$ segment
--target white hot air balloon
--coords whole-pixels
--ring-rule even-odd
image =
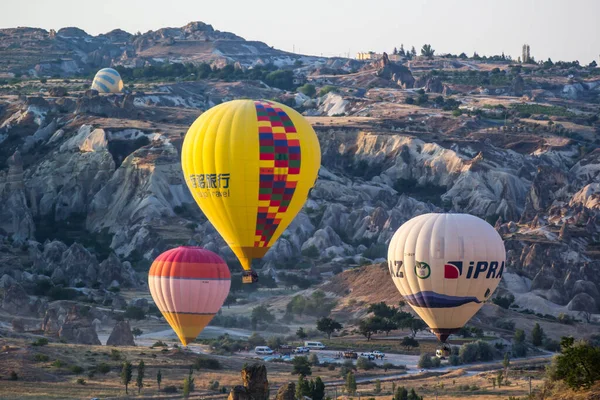
[[[482,306],[484,301],[490,298],[500,281],[505,269],[505,249],[501,237],[490,224],[480,218],[466,214],[438,214],[430,213],[413,218],[401,226],[396,232],[390,242],[388,252],[388,265],[393,281],[405,300],[425,322],[440,341],[445,342],[450,334],[459,330]]]
[[[115,69],[109,68],[103,68],[97,72],[92,83],[91,88],[96,90],[101,93],[120,93],[122,90],[124,85],[120,75]]]

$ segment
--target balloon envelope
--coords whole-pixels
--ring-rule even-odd
[[[425,322],[441,341],[445,341],[450,334],[460,329],[481,307],[484,301],[490,298],[497,286],[503,274],[505,266],[505,248],[500,236],[491,225],[479,218],[466,214],[426,214],[414,218],[402,225],[393,236],[388,249],[388,265],[393,281],[405,300]]]
[[[229,292],[230,286],[230,272],[225,262],[217,255],[207,250],[197,247],[179,247],[167,251],[158,256],[153,263],[149,272],[148,281],[151,294],[157,306],[180,340],[185,345],[194,340],[219,310],[223,304]]]
[[[316,180],[321,160],[320,146],[316,135],[309,123],[296,111],[284,105],[270,101],[236,100],[218,105],[203,113],[188,130],[182,149],[182,167],[187,185],[200,208],[239,259],[245,270],[251,270],[251,259],[263,257],[303,206]]]
[[[119,73],[115,70],[111,68],[105,68],[98,71],[95,76],[92,84],[91,88],[96,90],[101,93],[120,93],[123,88],[123,82]]]

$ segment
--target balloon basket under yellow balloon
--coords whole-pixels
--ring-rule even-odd
[[[251,270],[249,271],[244,271],[242,275],[242,283],[247,284],[251,284],[257,282],[258,282],[258,277],[257,273]]]

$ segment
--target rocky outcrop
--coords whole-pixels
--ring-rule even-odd
[[[65,341],[68,343],[94,345],[102,345],[98,337],[95,329],[88,316],[81,315],[82,309],[74,305],[69,311],[58,333],[60,339]]]
[[[135,346],[135,341],[128,321],[119,321],[115,326],[108,339],[106,345],[109,346]]]
[[[276,395],[276,400],[295,400],[295,395],[296,397],[295,390],[296,390],[294,382],[288,382],[288,383],[281,386],[278,391]]]
[[[34,236],[35,227],[32,215],[27,203],[24,190],[23,177],[23,164],[20,153],[17,151],[8,159],[7,163],[9,167],[7,176],[3,176],[0,171],[0,205],[0,229],[12,236],[14,240],[23,241]]]
[[[376,64],[375,67],[377,70],[376,75],[381,78],[391,80],[399,86],[403,88],[411,88],[414,86],[415,80],[409,69],[403,65],[392,63],[385,52],[382,57]]]
[[[269,396],[269,383],[267,379],[267,370],[264,365],[256,364],[244,366],[241,373],[242,376],[243,386],[235,386],[231,391],[227,400],[268,400]]]

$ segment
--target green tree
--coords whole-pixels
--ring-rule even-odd
[[[459,355],[461,363],[465,364],[475,362],[477,359],[479,346],[475,343],[467,343],[460,348]]]
[[[143,382],[145,370],[145,364],[143,360],[141,360],[138,365],[137,372],[136,385],[138,388],[138,394],[141,393],[141,389],[143,388]]]
[[[126,361],[122,364],[121,377],[121,381],[125,386],[126,390],[126,394],[128,394],[128,386],[131,381],[132,381],[133,367],[131,363],[127,361]]]
[[[293,372],[294,374],[298,374],[302,376],[310,376],[312,373],[310,362],[306,356],[302,356],[300,357],[294,357],[293,362],[292,360],[293,368]]]
[[[327,317],[323,317],[318,320],[316,326],[318,330],[326,334],[329,340],[332,333],[338,330],[342,329],[342,325],[338,322],[332,319]]]
[[[432,359],[431,355],[430,355],[426,353],[422,353],[418,361],[418,367],[427,369],[433,367]]]
[[[544,334],[544,332],[539,323],[536,323],[532,331],[532,344],[537,347],[541,346],[543,342]]]
[[[346,389],[349,394],[353,395],[356,393],[357,387],[356,379],[354,373],[351,371],[347,373],[346,380],[346,386],[345,384]]]
[[[134,328],[133,330],[132,328],[132,332],[133,336],[137,338],[138,337],[143,334],[143,331],[142,330],[138,328]]]
[[[418,395],[414,389],[412,387],[408,395],[407,400],[422,400],[422,397],[418,396]],[[441,387],[443,390],[443,384],[442,382]]]
[[[252,309],[251,318],[259,322],[264,322],[269,323],[274,321],[275,320],[275,316],[271,313],[267,307],[263,305],[261,305]]]
[[[309,381],[302,375],[299,375],[296,387],[296,398],[298,399],[302,399],[305,397],[303,396],[310,397],[311,393]]]
[[[320,362],[317,354],[315,353],[311,353],[308,358],[309,359],[309,363],[314,366],[318,366]]]
[[[393,319],[396,314],[398,310],[394,307],[389,306],[384,302],[370,304],[367,310],[368,312],[372,312],[375,316],[382,318],[386,318]]]
[[[510,357],[508,352],[506,352],[504,356],[503,362],[504,372],[504,376],[507,381],[508,379],[508,371],[510,364]]]
[[[397,388],[394,396],[392,400],[408,400],[408,392],[406,388],[402,386],[401,386]]]
[[[156,379],[159,391],[160,391],[160,388],[162,380],[162,373],[160,369],[159,369],[156,376]]]
[[[413,58],[417,56],[417,52],[414,46],[413,45],[410,52],[412,57]]]
[[[586,389],[591,387],[596,381],[600,380],[600,348],[591,345],[585,342],[575,342],[572,337],[563,337],[561,340],[561,354],[557,355],[550,369],[549,375],[552,380],[562,380],[570,387],[574,389]]]
[[[426,44],[422,46],[421,51],[421,55],[426,57],[428,58],[432,58],[434,55],[435,51],[430,44]]]
[[[296,330],[296,335],[299,339],[303,340],[307,338],[308,335],[306,333],[302,327],[299,327],[297,331]]]
[[[325,396],[325,387],[324,383],[320,377],[316,377],[313,388],[311,396],[312,400],[323,400]]]
[[[314,85],[307,83],[302,86],[298,88],[298,92],[299,92],[307,96],[312,97],[316,94],[316,89]]]
[[[496,378],[496,380],[499,388],[500,387],[502,386],[504,376],[503,375],[503,371],[498,371]]]
[[[249,337],[248,338],[248,343],[251,347],[262,346],[266,344],[266,342],[264,338],[255,332],[253,332],[253,334]]]
[[[411,321],[410,328],[412,332],[412,337],[414,338],[418,332],[427,329],[427,325],[420,319],[415,318]]]
[[[190,394],[194,389],[194,379],[192,371],[192,369],[190,369],[188,376],[184,378],[183,390],[183,394],[184,398],[188,398]]]
[[[382,389],[381,388],[381,382],[378,378],[375,382],[374,392],[377,394],[381,393]]]
[[[370,340],[372,335],[373,334],[378,332],[382,324],[383,319],[378,317],[370,317],[359,322],[359,326],[358,328],[359,332],[367,338],[367,340]]]
[[[408,350],[411,348],[419,347],[419,342],[415,339],[412,337],[405,336],[402,340],[400,344],[407,350]]]
[[[524,331],[520,329],[516,329],[514,335],[514,339],[515,343],[524,343],[525,341],[525,333]]]

